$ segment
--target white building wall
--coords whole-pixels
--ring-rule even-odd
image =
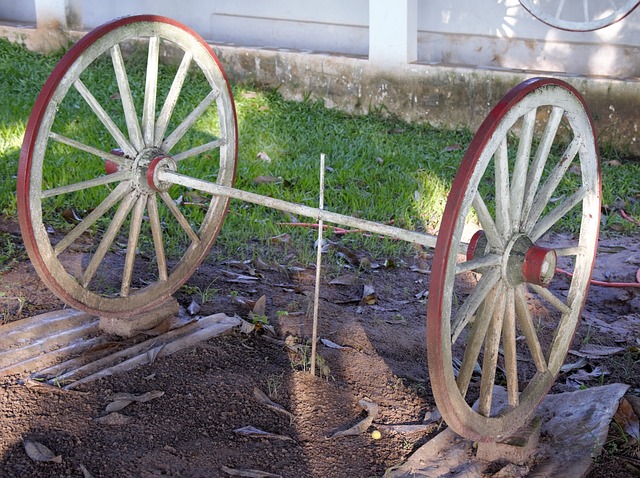
[[[566,32],[549,27],[533,17],[515,0],[198,0],[0,0],[0,20],[18,22],[35,22],[38,9],[65,11],[74,21],[61,23],[90,29],[118,16],[140,13],[154,13],[172,17],[192,27],[208,41],[248,46],[329,52],[346,55],[370,56],[380,66],[392,67],[393,50],[389,54],[390,36],[401,35],[398,63],[416,60],[421,63],[520,71],[561,73],[578,76],[601,76],[615,78],[640,78],[640,7],[621,22],[601,30],[585,33]],[[609,0],[591,0],[591,4],[607,4]],[[566,2],[570,5],[582,5],[582,2]],[[407,15],[406,22],[402,22],[401,15]],[[388,16],[383,12],[388,3]]]
[[[564,31],[547,26],[535,18],[521,6],[518,0],[424,0],[419,2],[418,15],[418,61],[426,63],[464,65],[532,71],[567,73],[571,75],[586,75],[631,78],[640,77],[640,8],[636,10],[620,22],[600,30],[589,32],[576,32]],[[604,0],[591,0],[590,5],[609,4]],[[568,7],[582,7],[582,2],[567,2]]]

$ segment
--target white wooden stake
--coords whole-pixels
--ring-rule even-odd
[[[311,362],[310,367],[311,374],[315,376],[316,356],[317,329],[318,319],[319,298],[320,286],[322,251],[323,220],[319,218],[318,225],[317,254],[315,288],[313,316],[312,335]],[[325,160],[325,155],[321,153],[320,160],[320,176],[319,209],[322,210],[324,206],[324,182]]]

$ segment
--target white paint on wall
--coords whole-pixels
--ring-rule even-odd
[[[0,20],[35,23],[36,17],[49,9],[56,11],[67,8],[67,16],[77,15],[83,29],[90,29],[119,16],[142,13],[153,13],[174,18],[191,27],[208,41],[264,48],[319,51],[347,55],[367,56],[382,68],[413,62],[494,69],[520,70],[633,79],[640,77],[640,8],[619,23],[598,31],[579,33],[556,30],[533,17],[515,0],[197,0],[182,1],[162,0],[0,0]]]

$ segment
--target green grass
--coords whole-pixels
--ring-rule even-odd
[[[411,229],[437,231],[452,180],[472,135],[467,131],[438,130],[427,125],[409,124],[376,114],[353,116],[325,108],[322,103],[314,101],[287,102],[275,91],[259,91],[247,86],[233,86],[239,130],[239,144],[236,186],[242,189],[316,207],[319,199],[318,180],[320,154],[325,153],[327,161],[325,209]],[[16,218],[16,180],[21,142],[32,106],[45,81],[62,54],[38,55],[0,39],[0,83],[3,93],[0,97],[0,215]],[[230,211],[217,242],[224,255],[268,255],[271,237],[284,233],[292,234],[292,245],[286,246],[305,256],[311,251],[316,234],[313,230],[282,225],[290,220],[282,212],[232,200]],[[620,156],[619,152],[603,149],[603,204],[623,206],[628,214],[640,218],[637,179],[640,175],[640,164],[632,159],[609,164]],[[58,132],[104,149],[110,148],[111,137],[77,93],[71,92],[60,106],[54,129]],[[51,186],[94,177],[104,173],[102,160],[82,155],[67,146],[59,144],[49,150],[44,173],[46,185]],[[69,230],[72,226],[64,214],[71,209],[83,216],[109,193],[108,188],[95,188],[81,193],[60,196],[44,201],[45,216],[54,229]],[[110,59],[101,59],[82,79],[113,118],[122,117]],[[407,251],[407,245],[354,234],[340,240],[349,247],[368,251],[375,256],[399,255]],[[176,118],[184,117],[206,94],[208,88],[203,77],[194,74],[189,77],[176,110]],[[192,133],[178,144],[181,150],[210,139],[219,131],[214,110],[197,121]],[[217,153],[211,153],[189,163],[189,174],[215,181]],[[206,203],[186,190],[173,189],[173,198],[183,195],[192,206],[185,207],[188,220],[197,225],[206,211]],[[630,232],[636,229],[631,222],[621,220],[613,208],[603,219],[604,226],[614,232]],[[176,67],[162,64],[160,91],[168,90]],[[176,238],[175,250],[185,238],[179,227],[170,225],[167,236]],[[131,79],[144,74],[141,62],[127,69]],[[254,180],[258,175],[281,178],[276,183],[256,184]],[[575,219],[568,219],[561,227],[573,230],[576,226]],[[171,215],[165,211],[161,219],[169,225]],[[142,105],[142,96],[134,97],[139,112]],[[270,163],[258,157],[261,152],[271,158]],[[96,224],[97,230],[106,227],[105,222]],[[117,121],[122,130],[127,131],[123,121]],[[145,240],[146,247],[151,248],[151,240]]]

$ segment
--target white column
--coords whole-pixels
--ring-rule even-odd
[[[34,0],[36,16],[36,23],[38,27],[48,28],[54,26],[59,27],[64,30],[71,28],[76,28],[80,26],[81,19],[80,4],[80,0]]]
[[[369,0],[369,60],[379,64],[404,64],[413,62],[417,60],[417,0]]]

